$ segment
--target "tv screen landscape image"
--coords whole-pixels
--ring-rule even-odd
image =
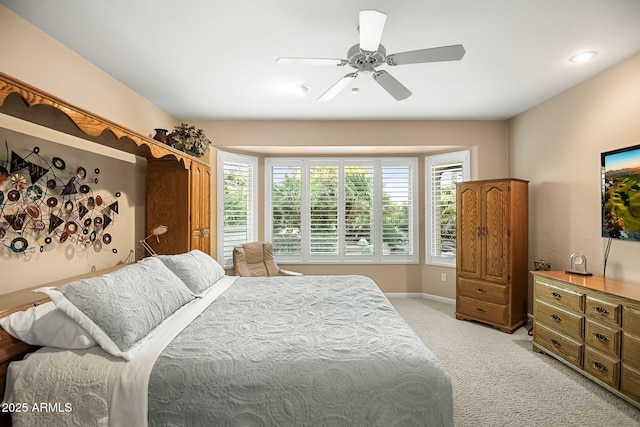
[[[602,236],[612,238],[640,241],[640,145],[629,147],[601,153],[602,179]]]

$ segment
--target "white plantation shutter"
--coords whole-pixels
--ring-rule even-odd
[[[266,197],[265,238],[274,243],[274,251],[281,262],[379,262],[412,263],[417,262],[417,214],[416,191],[417,158],[377,159],[352,158],[310,159],[266,158],[265,163],[266,174],[265,193]]]
[[[311,165],[309,169],[309,194],[310,198],[309,215],[309,247],[311,255],[338,255],[339,226],[338,207],[339,202],[338,175],[338,165]]]
[[[456,254],[456,183],[469,180],[469,151],[427,157],[426,164],[427,186],[427,263],[448,266],[455,266]]]
[[[224,267],[233,267],[232,253],[235,245],[257,240],[257,194],[256,181],[257,161],[256,157],[236,155],[219,151],[218,164],[218,198],[219,206],[222,206],[222,214],[218,218],[218,248],[219,260]]]
[[[374,162],[369,162],[345,163],[344,172],[344,206],[343,211],[344,223],[343,242],[345,256],[372,256],[375,252],[375,239],[374,216],[375,211],[374,186]]]
[[[270,228],[271,240],[275,256],[302,256],[302,243],[301,239],[302,221],[301,213],[302,205],[301,193],[302,189],[301,166],[272,166],[269,178],[271,184],[270,210],[271,221],[266,225]]]
[[[414,185],[415,165],[403,165],[396,162],[384,162],[382,168],[382,247],[384,256],[409,257],[414,256],[415,229],[413,225],[415,216],[415,192]]]

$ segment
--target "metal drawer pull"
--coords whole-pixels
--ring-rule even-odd
[[[553,321],[559,323],[563,320],[558,316],[554,314],[550,316]]]
[[[552,340],[550,341],[552,346],[556,348],[558,348],[562,345],[559,342],[554,339],[550,339]]]
[[[603,315],[608,315],[609,313],[604,307],[596,306],[594,310],[596,314]]]
[[[476,292],[480,294],[482,294],[486,292],[487,291],[483,288],[476,288]]]
[[[481,308],[476,308],[476,311],[480,313],[484,313],[485,311],[485,309]]]
[[[607,371],[607,367],[598,362],[593,362],[592,367],[598,371],[603,372]]]
[[[556,292],[552,292],[551,294],[554,299],[560,300],[562,297],[562,295],[561,294]]]
[[[607,342],[608,340],[608,339],[605,335],[598,333],[593,333],[595,339],[600,342]]]

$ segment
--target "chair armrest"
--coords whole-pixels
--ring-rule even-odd
[[[301,276],[304,274],[302,273],[288,270],[280,269],[278,275],[281,276]]]

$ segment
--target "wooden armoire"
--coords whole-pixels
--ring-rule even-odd
[[[169,227],[168,232],[157,239],[152,239],[148,242],[158,254],[174,254],[187,252],[194,249],[198,249],[206,253],[210,253],[210,193],[211,171],[208,164],[192,161],[188,167],[173,158],[151,159],[147,161],[147,199],[146,220],[147,236],[156,226],[165,225]]]
[[[457,184],[457,260],[456,283],[456,318],[481,322],[497,328],[504,332],[511,333],[527,322],[528,268],[528,181],[516,179],[490,180],[465,182]]]

